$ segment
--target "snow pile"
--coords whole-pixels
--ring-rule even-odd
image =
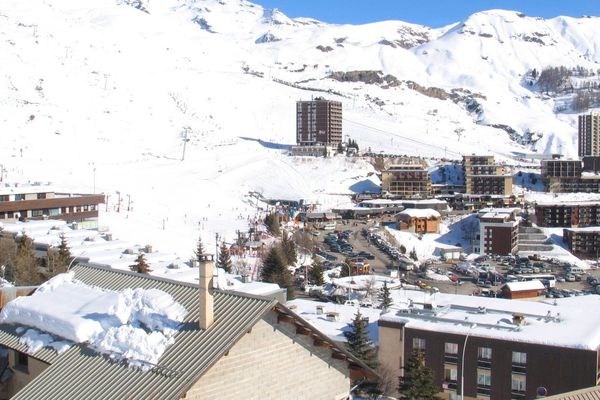
[[[74,279],[74,273],[67,273],[56,276],[44,284],[31,296],[17,298],[6,305],[0,314],[0,322],[23,325],[39,329],[45,333],[30,329],[20,339],[28,348],[28,352],[33,353],[42,347],[50,345],[59,352],[65,349],[66,343],[55,341],[53,335],[75,343],[88,343],[90,347],[115,359],[126,359],[130,364],[144,368],[156,363],[168,346],[173,343],[175,334],[187,311],[168,294],[158,289],[126,289],[120,292],[110,291],[86,285]]]

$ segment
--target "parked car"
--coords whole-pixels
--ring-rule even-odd
[[[575,275],[571,274],[567,274],[566,276],[565,274],[565,280],[568,282],[575,282],[576,280],[576,279]]]

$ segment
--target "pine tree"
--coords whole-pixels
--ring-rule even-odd
[[[273,246],[269,251],[265,259],[264,259],[261,271],[261,280],[265,282],[276,283],[280,286],[286,288],[288,299],[294,299],[293,290],[293,284],[291,275],[285,265],[281,251],[277,246]]]
[[[281,255],[279,250],[274,246],[269,251],[265,259],[264,259],[261,271],[261,281],[275,283],[274,276],[282,274],[285,267],[284,262]]]
[[[17,245],[14,239],[5,237],[0,237],[0,265],[5,267],[3,278],[13,283],[15,279],[15,273],[14,268],[17,250]]]
[[[275,236],[279,236],[280,234],[280,229],[279,218],[277,214],[275,213],[271,213],[265,217],[265,224],[267,228],[267,229],[271,234]]]
[[[424,365],[424,354],[418,350],[413,352],[407,361],[406,365],[404,368],[404,376],[400,377],[399,391],[407,400],[434,400],[438,398],[436,395],[438,391],[434,385],[433,378],[433,374],[432,370]]]
[[[325,282],[324,283],[323,270],[321,264],[318,262],[313,262],[313,265],[308,274],[308,281],[312,284],[318,286],[323,286]]]
[[[60,236],[60,243],[58,247],[58,251],[54,259],[54,269],[53,273],[56,274],[66,272],[67,269],[72,259],[70,249],[67,242],[65,234],[61,232]]]
[[[40,283],[40,276],[37,269],[37,262],[34,251],[33,244],[33,240],[24,233],[23,234],[17,246],[17,251],[15,259],[14,272],[14,278],[16,286],[36,285]]]
[[[381,290],[380,296],[381,300],[381,303],[380,308],[385,311],[387,311],[392,304],[391,293],[390,295],[390,290],[387,285],[387,282],[384,282],[384,284]]]
[[[129,267],[133,272],[136,272],[142,274],[147,274],[151,271],[149,265],[148,265],[143,252],[140,252],[134,264]]]
[[[352,354],[373,369],[377,368],[378,364],[374,347],[368,336],[367,327],[368,323],[362,316],[359,309],[356,314],[349,331],[345,331],[344,334],[347,340],[346,347]]]
[[[418,261],[418,259],[415,248],[413,246],[413,248],[410,253],[410,255],[409,255],[412,260],[417,261]]]
[[[217,265],[218,267],[223,269],[224,270],[228,273],[230,273],[232,269],[232,262],[230,257],[229,250],[226,245],[225,243],[221,243],[220,250]]]
[[[286,232],[283,232],[282,236],[282,240],[280,245],[281,247],[282,254],[287,265],[294,265],[297,261],[297,255],[295,243],[290,239]]]
[[[200,262],[202,261],[201,257],[204,253],[205,255],[205,248],[204,248],[201,236],[199,236],[198,239],[197,246],[196,244],[196,249],[194,250],[194,254],[196,258],[197,261]]]
[[[406,254],[407,249],[406,248],[402,243],[399,248],[401,254]]]

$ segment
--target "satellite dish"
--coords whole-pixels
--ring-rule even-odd
[[[536,391],[538,397],[542,397],[546,396],[548,392],[546,388],[544,387],[538,387]]]

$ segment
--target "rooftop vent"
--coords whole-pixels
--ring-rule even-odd
[[[486,314],[487,312],[487,311],[486,307],[482,306],[478,306],[478,313],[482,314]]]
[[[242,274],[241,277],[243,283],[250,283],[252,280],[252,278],[250,274],[246,272]]]
[[[518,313],[514,313],[513,315],[512,313],[512,320],[514,325],[521,326],[525,325],[525,316],[522,314]]]

